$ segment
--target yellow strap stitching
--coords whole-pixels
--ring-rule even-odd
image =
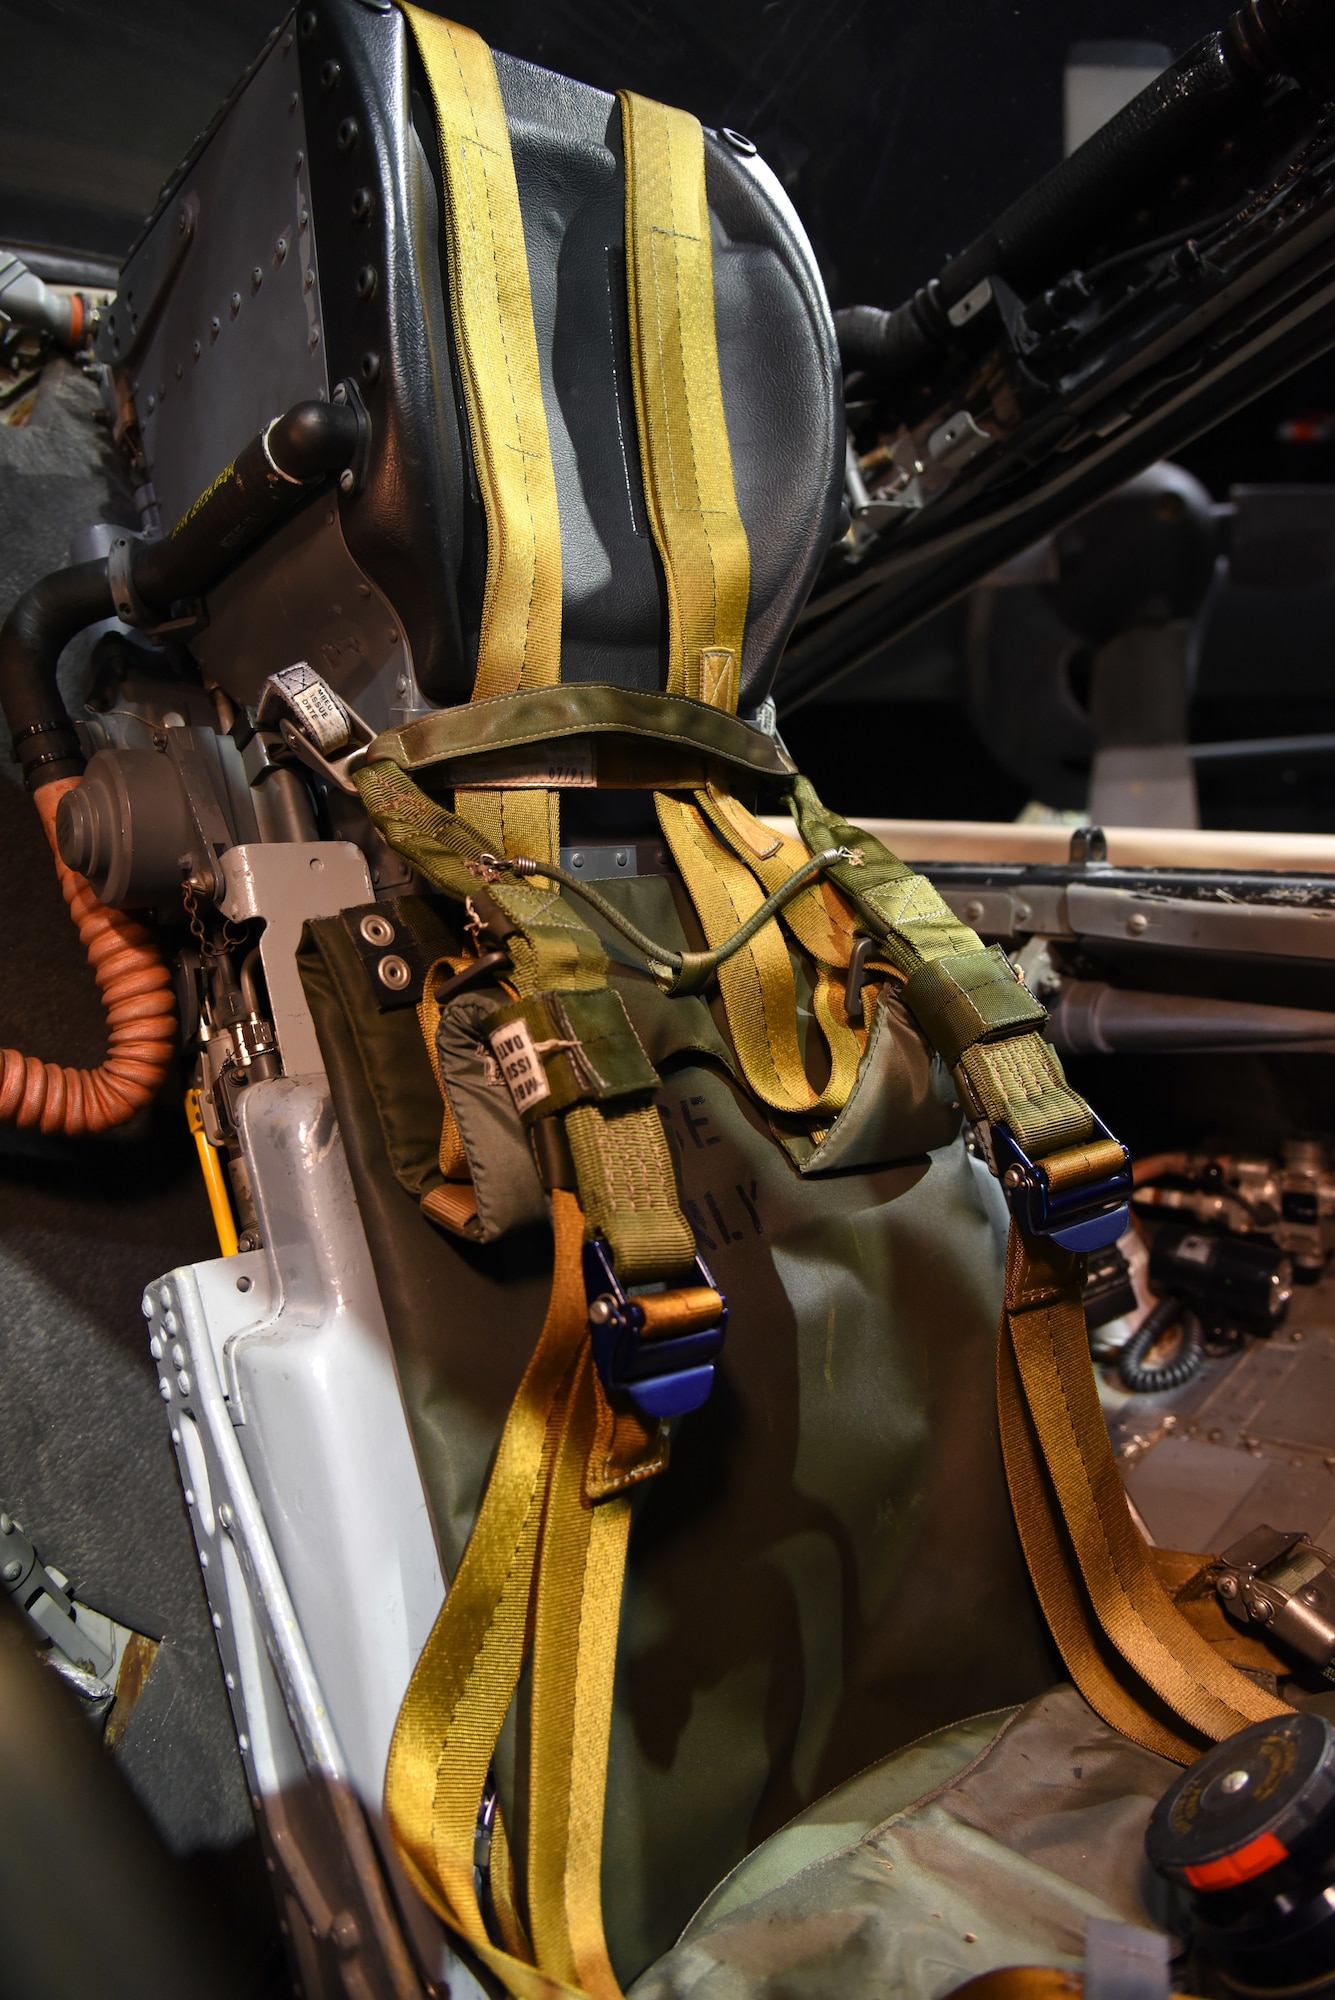
[[[557,684],[560,678],[562,579],[559,513],[541,381],[523,229],[506,116],[490,51],[473,31],[411,6],[405,6],[431,89],[446,196],[449,289],[452,321],[472,450],[487,523],[487,563],[473,700]],[[555,859],[559,849],[556,794],[542,791],[509,795],[469,790],[458,793],[455,806],[496,851]]]
[[[737,505],[719,371],[714,305],[711,227],[705,187],[703,136],[697,119],[624,91],[620,94],[626,181],[626,253],[633,381],[646,500],[654,539],[664,566],[669,606],[668,690],[736,712],[750,576],[748,542]]]

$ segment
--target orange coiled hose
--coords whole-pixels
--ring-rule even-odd
[[[175,1044],[176,1011],[170,976],[157,947],[145,927],[120,911],[101,904],[86,879],[63,863],[56,846],[55,817],[60,798],[81,781],[75,777],[53,780],[35,793],[35,802],[54,855],[58,880],[100,989],[109,1029],[108,1055],[96,1069],[77,1069],[44,1062],[11,1049],[0,1049],[0,1121],[71,1136],[98,1133],[126,1122],[157,1093]]]

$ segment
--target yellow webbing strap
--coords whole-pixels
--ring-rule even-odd
[[[626,189],[626,254],[632,369],[644,486],[652,531],[665,571],[669,609],[668,693],[680,693],[736,713],[750,577],[748,541],[737,506],[720,380],[715,322],[712,249],[701,126],[691,115],[624,92],[620,94]]]
[[[417,1889],[522,2000],[560,1993],[620,2000],[602,1934],[600,1881],[603,1809],[617,1629],[632,1487],[664,1463],[658,1440],[608,1411],[591,1361],[580,1260],[583,1220],[575,1197],[553,1194],[555,1257],[553,1289],[542,1334],[513,1403],[473,1533],[405,1696],[390,1749],[385,1807],[397,1846]],[[525,1934],[515,1901],[504,1828],[493,1836],[498,1912],[510,1950],[491,1940],[475,1893],[474,1846],[480,1802],[500,1731],[519,1681],[531,1627],[534,1663],[530,1732],[529,1930],[536,1967],[521,1955]]]
[[[473,31],[412,6],[404,6],[431,89],[444,180],[451,316],[473,454],[486,517],[487,565],[473,700],[551,685],[560,680],[562,572],[557,494],[544,409],[521,213],[506,118],[490,50]],[[559,852],[556,793],[545,791],[461,791],[456,806],[498,852],[529,853],[552,861]]]
[[[865,1035],[848,1022],[843,1008],[843,982],[824,967],[818,973],[813,1009],[829,1048],[832,1071],[820,1093],[809,1082],[798,1031],[796,983],[787,945],[778,923],[770,920],[748,944],[723,961],[717,975],[739,1061],[749,1084],[762,1101],[781,1113],[804,1115],[827,1122],[844,1107],[855,1080]],[[715,836],[697,804],[660,793],[656,798],[660,823],[711,947],[732,935],[760,906],[765,896],[752,871]]]
[[[1042,1607],[1071,1677],[1091,1706],[1111,1725],[1145,1747],[1180,1762],[1191,1762],[1205,1742],[1219,1741],[1257,1720],[1286,1711],[1287,1707],[1226,1661],[1185,1618],[1162,1584],[1144,1540],[1131,1516],[1093,1380],[1081,1295],[1083,1260],[1052,1245],[1026,1240],[1012,1224],[998,1353],[998,1404],[1006,1472],[1025,1555]]]

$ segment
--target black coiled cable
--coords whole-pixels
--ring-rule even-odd
[[[1171,1297],[1166,1297],[1151,1308],[1118,1354],[1118,1370],[1124,1386],[1133,1393],[1159,1393],[1182,1386],[1198,1374],[1205,1360],[1204,1334],[1198,1319]],[[1142,1367],[1143,1358],[1174,1323],[1181,1321],[1181,1338],[1177,1349],[1169,1361],[1154,1367]]]

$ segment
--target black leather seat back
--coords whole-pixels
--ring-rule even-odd
[[[216,591],[196,650],[207,670],[245,700],[273,667],[307,656],[379,724],[395,701],[411,703],[406,661],[429,704],[461,703],[471,692],[486,553],[485,529],[451,350],[436,136],[427,92],[404,17],[372,0],[325,0],[292,16],[178,174],[130,261],[103,351],[137,408],[149,480],[168,528],[262,422],[296,398],[350,384],[371,416],[371,452],[360,487],[288,526]],[[607,94],[498,54],[496,67],[510,123],[561,520],[563,567],[563,678],[653,688],[664,685],[665,596],[642,494],[628,351],[619,106]],[[751,546],[751,593],[742,672],[742,709],[763,701],[788,632],[834,532],[841,496],[844,432],[833,324],[812,252],[780,185],[743,139],[705,133],[722,386],[739,503]],[[189,250],[173,265],[181,204],[195,200]],[[300,254],[276,259],[280,238]],[[151,326],[139,314],[153,291]]]

